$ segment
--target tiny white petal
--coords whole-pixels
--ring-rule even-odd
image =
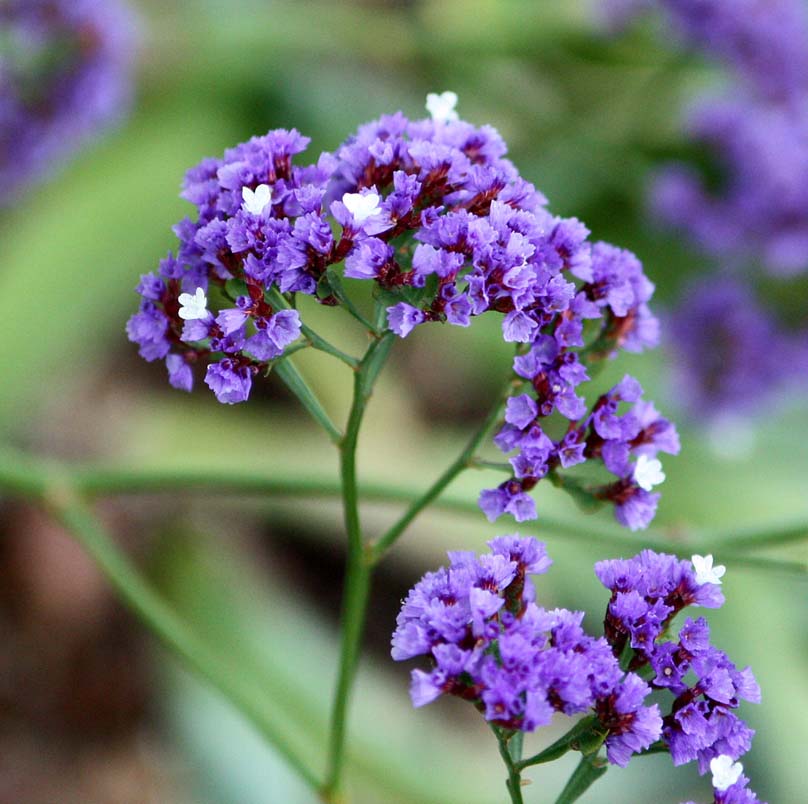
[[[191,320],[204,319],[208,316],[206,295],[202,288],[197,288],[194,295],[184,293],[179,295],[178,300],[180,307],[177,315],[184,320]]]
[[[370,217],[381,213],[380,205],[380,196],[374,192],[370,192],[365,194],[355,193],[345,193],[342,198],[342,202],[357,223],[361,223]]]
[[[725,791],[731,786],[736,783],[743,771],[743,765],[739,762],[735,763],[729,755],[720,755],[710,760],[710,769],[712,773],[712,779],[713,787],[719,791]]]
[[[458,115],[455,109],[459,98],[455,92],[447,91],[440,94],[430,93],[427,95],[426,108],[435,122],[452,122],[458,120]]]
[[[722,583],[721,578],[726,573],[726,567],[722,565],[713,566],[713,556],[710,554],[704,557],[697,555],[693,555],[691,559],[695,572],[695,579],[697,584],[702,585],[708,583],[720,585]]]
[[[270,187],[266,184],[261,184],[256,187],[255,191],[247,187],[242,187],[243,209],[254,215],[261,215],[268,204],[270,204],[272,199],[272,192]]]
[[[653,487],[662,483],[666,477],[662,469],[661,462],[657,459],[652,459],[643,454],[639,456],[634,468],[634,480],[644,491],[651,491]]]

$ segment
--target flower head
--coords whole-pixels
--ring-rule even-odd
[[[713,556],[708,554],[707,556],[693,555],[692,562],[695,572],[696,583],[700,585],[707,584],[721,585],[721,579],[724,575],[727,568],[723,565],[717,565],[713,566]]]
[[[381,210],[380,205],[380,196],[374,192],[369,192],[364,194],[358,193],[345,193],[342,198],[342,202],[351,214],[355,222],[360,224],[372,216],[380,214]]]
[[[426,108],[433,120],[437,122],[453,122],[458,120],[458,115],[455,110],[458,100],[457,94],[451,91],[446,91],[440,94],[432,93],[427,94]]]
[[[719,791],[725,791],[737,782],[743,771],[743,765],[739,762],[733,762],[732,757],[723,754],[713,758],[710,762],[710,770],[712,774],[712,783],[714,788]]]
[[[309,144],[297,131],[275,130],[230,149],[219,159],[207,159],[188,172],[182,195],[197,207],[197,216],[174,227],[180,241],[178,252],[162,262],[159,276],[147,275],[138,286],[143,302],[128,331],[148,359],[164,358],[169,352],[210,364],[224,353],[234,366],[212,372],[219,398],[241,399],[249,378],[267,370],[299,334],[299,324],[278,308],[278,293],[294,308],[294,294],[304,294],[325,305],[347,303],[338,276],[375,283],[374,295],[387,311],[387,328],[403,339],[421,325],[442,323],[465,328],[483,314],[499,316],[503,341],[523,344],[512,365],[522,388],[507,404],[505,422],[494,441],[509,456],[512,478],[480,495],[480,505],[490,520],[507,513],[519,522],[537,518],[531,491],[544,476],[589,461],[599,461],[617,478],[609,487],[588,490],[594,499],[613,501],[617,520],[632,528],[645,527],[654,516],[659,495],[647,491],[663,478],[656,454],[679,451],[676,430],[642,395],[640,384],[628,377],[590,405],[579,390],[589,380],[588,363],[613,356],[620,349],[635,351],[654,345],[656,325],[647,305],[654,290],[636,256],[607,244],[589,242],[589,231],[580,221],[553,216],[543,195],[517,172],[498,133],[489,126],[476,127],[457,118],[455,93],[429,96],[430,119],[410,121],[399,112],[362,125],[332,154],[322,154],[314,164],[295,166],[292,159]],[[555,439],[543,424],[557,413],[569,421],[568,431]],[[226,302],[210,312],[204,292],[211,285]],[[221,392],[219,379],[239,377],[238,393]],[[598,346],[597,354],[584,353],[584,324]]]
[[[662,470],[661,462],[657,459],[648,458],[646,454],[640,454],[634,468],[634,480],[640,488],[646,491],[651,491],[653,487],[660,484],[664,481],[666,476]]]
[[[197,287],[193,295],[185,293],[179,295],[178,300],[180,307],[178,313],[179,317],[185,320],[201,320],[206,318],[210,315],[207,309],[207,298],[203,288]]]
[[[248,187],[242,187],[243,210],[253,215],[260,216],[272,201],[272,191],[267,184],[259,184],[254,191]]]

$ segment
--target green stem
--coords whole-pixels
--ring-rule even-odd
[[[319,400],[289,358],[275,366],[275,371],[312,417],[316,421],[324,428],[332,442],[339,444],[343,435],[330,418]]]
[[[392,345],[394,333],[389,333],[372,343],[362,360],[355,375],[353,399],[344,436],[340,444],[340,457],[344,521],[348,540],[347,563],[341,615],[341,637],[339,667],[332,707],[326,775],[321,794],[325,801],[337,801],[340,795],[344,762],[348,706],[359,657],[367,610],[372,571],[366,560],[359,514],[359,502],[356,467],[356,455],[359,431],[373,386]]]
[[[210,649],[143,579],[137,570],[97,520],[85,503],[63,482],[51,489],[42,477],[37,489],[31,482],[27,490],[39,503],[44,505],[88,553],[121,599],[156,637],[190,669],[213,686],[244,715],[312,789],[319,789],[319,779],[287,742],[283,728],[276,722],[276,717],[261,686],[242,675],[239,667]]]
[[[369,546],[369,559],[373,565],[377,564],[384,555],[421,512],[438,498],[444,490],[462,471],[470,466],[475,452],[483,440],[499,419],[505,399],[504,395],[498,398],[488,415],[457,458],[423,494],[415,500],[400,518],[382,536]],[[475,504],[475,509],[478,514],[480,510]]]
[[[329,285],[334,295],[340,302],[346,311],[360,323],[363,327],[376,336],[380,336],[382,331],[377,329],[373,324],[368,321],[355,305],[349,295],[345,293],[341,277],[333,266],[326,269],[326,277]]]
[[[335,357],[350,367],[355,370],[359,365],[358,359],[344,352],[321,336],[310,327],[301,323],[301,332],[313,348],[329,354]],[[291,309],[291,306],[284,296],[276,289],[272,288],[266,295],[272,305],[278,309]]]
[[[0,447],[0,488],[27,495],[30,488],[37,489],[43,473],[69,477],[71,486],[84,495],[202,492],[208,495],[247,495],[298,498],[333,498],[341,495],[340,483],[328,477],[291,477],[280,479],[246,470],[230,469],[149,468],[134,469],[111,466],[68,467],[55,462],[37,459],[15,450]],[[568,538],[635,552],[645,547],[664,552],[674,552],[688,558],[694,552],[712,552],[717,541],[707,533],[700,533],[698,540],[688,539],[686,534],[678,533],[676,538],[667,538],[662,531],[647,531],[641,535],[628,533],[596,521],[582,522],[544,515],[534,526],[543,531]],[[761,570],[794,574],[801,577],[808,575],[805,561],[792,561],[742,555],[731,551],[732,544],[729,538],[720,555],[720,561]],[[368,502],[415,504],[422,496],[415,490],[377,483],[360,485],[361,499]],[[474,501],[443,496],[433,501],[434,508],[479,519],[480,509]],[[797,525],[788,531],[784,529],[770,534],[775,540],[771,544],[778,544],[777,539],[808,530]]]
[[[723,549],[738,549],[745,550],[799,542],[808,539],[808,524],[801,523],[773,527],[767,530],[736,530],[723,535],[716,534],[713,547],[716,552]]]
[[[510,795],[512,804],[523,804],[520,768],[518,766],[518,754],[521,750],[521,732],[511,732],[492,726],[493,731],[497,739],[499,751],[508,772],[508,778],[506,782],[506,787]],[[510,745],[516,739],[518,740],[514,746]]]
[[[596,717],[589,717],[578,722],[564,735],[545,749],[533,756],[516,763],[520,770],[534,765],[543,764],[557,759],[573,749],[578,739],[592,728],[597,722]]]
[[[580,762],[554,804],[571,804],[579,799],[590,786],[607,771],[607,764],[596,755],[582,755]]]

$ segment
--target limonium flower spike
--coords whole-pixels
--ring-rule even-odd
[[[609,482],[583,490],[594,500],[612,503],[619,523],[633,529],[645,527],[653,518],[660,495],[649,490],[663,478],[656,455],[679,452],[676,428],[642,397],[641,385],[629,376],[589,405],[581,394],[591,363],[615,356],[621,349],[635,352],[657,345],[659,326],[648,305],[654,290],[635,255],[608,244],[589,241],[589,232],[579,220],[552,215],[542,194],[518,174],[498,133],[489,126],[476,127],[457,118],[455,93],[429,96],[430,118],[411,121],[399,112],[361,126],[334,154],[323,153],[309,166],[291,164],[309,143],[298,131],[275,130],[226,151],[222,159],[207,159],[187,174],[182,196],[196,206],[197,214],[174,227],[181,245],[137,285],[143,302],[126,329],[146,360],[165,359],[172,385],[189,391],[196,366],[206,366],[205,381],[222,403],[233,404],[247,399],[255,376],[268,371],[303,330],[294,296],[304,294],[329,307],[345,303],[338,276],[371,282],[387,328],[401,338],[412,337],[424,325],[442,323],[467,328],[479,315],[498,315],[502,340],[514,344],[513,373],[516,387],[494,442],[510,458],[511,478],[480,495],[479,504],[491,521],[506,513],[521,522],[538,516],[530,491],[545,477],[594,460],[613,476]],[[567,420],[562,427],[545,424],[550,417]],[[217,300],[218,309],[208,309],[208,298]]]
[[[583,613],[541,607],[527,576],[546,572],[551,564],[542,542],[516,535],[491,540],[489,554],[449,553],[450,567],[426,574],[404,600],[392,641],[392,657],[398,661],[426,655],[432,667],[412,670],[411,695],[414,706],[422,706],[446,694],[472,702],[486,720],[503,729],[529,731],[548,724],[556,711],[566,714],[591,713],[593,729],[601,729],[609,762],[625,767],[633,756],[661,740],[671,753],[675,765],[698,758],[702,774],[710,767],[724,785],[736,783],[735,767],[728,766],[749,748],[752,732],[732,711],[742,698],[759,702],[760,694],[749,667],[739,672],[724,654],[710,644],[706,619],[686,619],[675,642],[664,637],[674,617],[688,605],[719,607],[724,600],[714,584],[700,585],[690,562],[648,550],[631,559],[602,561],[595,565],[595,573],[611,593],[601,638],[588,637],[581,627]],[[666,716],[658,704],[644,702],[653,690],[667,693],[670,709]]]

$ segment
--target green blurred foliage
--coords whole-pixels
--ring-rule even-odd
[[[312,153],[333,148],[361,122],[396,109],[419,116],[426,91],[457,90],[463,117],[500,129],[521,172],[547,194],[555,211],[583,218],[596,236],[636,250],[658,288],[658,308],[672,300],[685,278],[705,269],[702,259],[646,221],[642,203],[648,173],[659,160],[688,150],[680,131],[681,109],[697,88],[717,79],[708,67],[666,49],[648,28],[612,43],[597,35],[583,1],[297,2],[144,0],[138,103],[128,123],[0,216],[0,373],[0,432],[17,443],[60,457],[101,457],[133,465],[210,465],[315,474],[336,473],[336,454],[271,378],[257,400],[239,408],[219,407],[203,388],[189,398],[166,387],[162,365],[143,366],[123,333],[139,274],[152,270],[174,241],[170,227],[191,209],[176,196],[183,172],[202,158],[271,127],[296,127],[313,138]],[[282,526],[323,550],[339,550],[341,527],[336,509],[328,505],[216,505],[202,500],[179,503],[152,555],[155,576],[177,606],[275,691],[290,733],[314,759],[322,757],[327,706],[336,660],[333,611],[302,600],[282,564],[248,565],[252,542],[233,535],[266,533],[271,558],[273,530]],[[420,489],[450,460],[506,372],[509,359],[493,328],[482,323],[467,332],[422,330],[400,345],[372,403],[360,450],[361,476]],[[364,661],[352,722],[352,786],[358,802],[491,802],[505,790],[491,734],[458,701],[442,701],[421,712],[409,708],[406,670],[371,650]],[[751,663],[763,688],[764,705],[745,710],[759,736],[745,764],[757,791],[772,803],[802,801],[801,747],[806,746],[806,590],[804,579],[737,568],[726,579],[727,606],[711,617],[715,640],[740,665]],[[749,448],[731,459],[716,452],[697,422],[684,423],[682,456],[665,462],[668,475],[658,520],[673,540],[687,526],[746,528],[808,520],[808,441],[804,437],[806,402],[798,400],[760,421]],[[169,665],[162,690],[167,721],[201,799],[210,802],[307,801],[287,772],[223,704]],[[418,521],[389,561],[404,590],[452,548],[478,549],[499,529],[437,513]],[[545,604],[583,608],[594,627],[606,603],[590,565],[611,552],[539,530],[557,563],[540,587]],[[690,768],[673,771],[663,756],[610,772],[583,801],[641,801],[672,802],[706,797],[709,785]],[[338,421],[349,402],[349,371],[318,353],[301,355],[297,364]],[[617,360],[598,383],[635,372],[663,408],[676,412],[676,389],[669,386],[662,352]],[[307,309],[307,322],[348,349],[360,349],[361,339],[339,310]],[[544,484],[537,493],[540,511],[588,524],[565,496]],[[559,790],[570,768],[563,764],[536,772],[527,800],[542,801],[541,789]],[[454,484],[450,494],[472,500],[488,475],[471,472]],[[390,511],[376,507],[367,511],[370,531],[390,520]],[[768,552],[768,556],[806,559],[804,546]],[[537,747],[556,733],[533,738]]]

